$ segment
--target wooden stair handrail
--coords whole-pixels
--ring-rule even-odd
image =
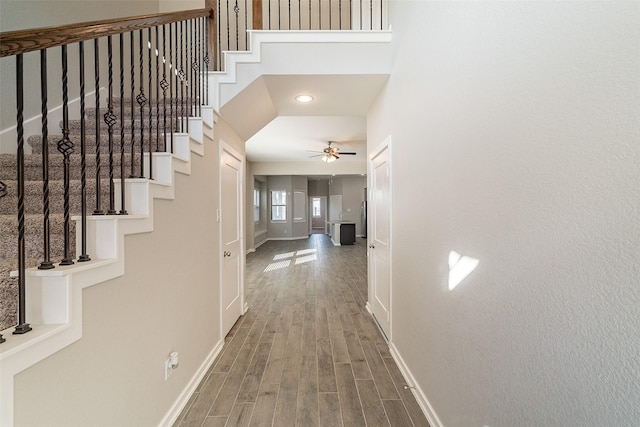
[[[207,16],[214,17],[214,8],[198,9],[176,12],[154,14],[87,22],[55,27],[48,27],[0,33],[0,57],[6,57],[82,41],[92,40],[98,38],[121,33]]]

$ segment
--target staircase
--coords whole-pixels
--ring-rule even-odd
[[[139,134],[140,123],[136,123],[136,152],[130,153],[130,123],[125,123],[125,145],[127,152],[123,157],[125,172],[125,201],[128,215],[92,215],[96,207],[96,137],[86,136],[87,154],[87,252],[92,260],[88,262],[77,262],[80,244],[77,242],[80,216],[80,157],[78,153],[71,155],[70,182],[71,193],[70,202],[72,217],[70,235],[70,251],[75,263],[69,267],[57,265],[64,255],[63,242],[63,156],[57,152],[57,142],[63,136],[54,134],[48,138],[50,189],[50,254],[56,268],[41,271],[36,267],[43,261],[42,170],[42,136],[31,136],[27,140],[34,153],[25,155],[25,199],[27,272],[27,321],[34,327],[32,331],[23,335],[11,335],[17,314],[17,277],[13,277],[17,266],[17,182],[8,178],[16,177],[16,155],[0,154],[1,179],[6,185],[6,196],[0,199],[0,232],[2,236],[0,266],[1,328],[7,341],[0,345],[0,357],[3,371],[0,392],[8,400],[13,394],[13,376],[38,360],[43,359],[82,337],[82,289],[106,281],[124,274],[124,236],[153,231],[153,199],[174,199],[174,173],[190,174],[191,153],[204,155],[204,144],[213,140],[214,111],[210,107],[202,106],[202,118],[189,117],[189,133],[173,133],[173,153],[161,151],[153,152],[151,159],[154,180],[149,179],[149,155],[147,141],[144,154],[140,154]],[[109,208],[108,134],[104,127],[101,131],[100,209],[106,213]],[[120,128],[113,131],[114,151],[114,176],[120,176]],[[69,127],[72,131],[69,138],[75,142],[79,141],[79,122],[73,121]],[[120,211],[120,179],[114,179],[115,192],[115,210]],[[156,130],[145,130],[144,140],[156,142]],[[87,120],[87,131],[95,130],[95,123]],[[129,179],[133,160],[134,175],[147,177]],[[141,156],[144,158],[145,168],[140,172]],[[94,111],[88,111],[87,116],[94,116]],[[4,415],[0,419],[0,425],[5,421]],[[167,134],[167,148],[171,145]]]
[[[0,296],[3,302],[0,312],[0,331],[17,325],[17,277],[12,277],[10,273],[18,268],[17,182],[15,178],[17,174],[16,155],[0,154],[0,180],[5,182],[7,194],[0,201],[0,233],[3,237],[0,243]],[[26,138],[33,153],[25,155],[25,234],[26,268],[37,267],[44,259],[44,244],[42,160],[43,140],[41,134]],[[96,153],[97,141],[95,120],[87,119],[86,128],[94,133],[86,135],[86,178],[86,214],[91,215],[96,211],[107,213],[109,209],[109,163],[108,126],[101,122],[99,153]],[[56,266],[64,256],[64,209],[63,202],[64,188],[63,155],[58,152],[56,143],[62,139],[62,135],[50,135],[47,142],[49,156],[50,228],[50,259]],[[136,119],[133,129],[138,129],[134,138],[134,154],[131,153],[131,120],[125,120],[125,155],[120,157],[120,127],[116,125],[113,130],[113,172],[116,177],[120,175],[120,164],[124,162],[125,177],[140,177],[144,175],[140,168],[140,120]],[[69,124],[70,133],[69,139],[75,143],[74,152],[70,157],[70,211],[72,216],[79,216],[81,212],[81,169],[79,152],[80,130],[80,120],[72,120]],[[76,221],[71,221],[69,241],[71,258],[76,259]],[[149,152],[149,141],[156,143],[156,129],[145,128],[144,135],[145,144],[144,151]],[[101,162],[100,175],[96,175],[96,165],[98,156]],[[87,117],[95,117],[95,109],[87,109]],[[97,201],[98,176],[100,190],[99,207]],[[105,110],[99,112],[99,117],[103,117]],[[119,117],[119,108],[113,112]],[[152,112],[155,117],[155,107]]]

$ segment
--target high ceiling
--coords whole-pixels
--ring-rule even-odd
[[[247,141],[246,148],[247,159],[252,162],[298,162],[314,160],[310,156],[322,151],[329,141],[335,141],[334,145],[345,151],[356,152],[356,156],[341,156],[338,162],[366,162],[366,114],[389,76],[383,75],[280,75],[260,77],[221,108],[221,116]],[[295,96],[305,94],[315,97],[311,103],[303,104],[296,101]]]

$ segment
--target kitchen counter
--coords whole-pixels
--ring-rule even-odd
[[[347,245],[351,245],[355,244],[355,230],[356,226],[355,222],[351,221],[327,221],[327,229],[332,241],[335,246]]]

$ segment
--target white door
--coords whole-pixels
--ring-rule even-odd
[[[368,239],[369,243],[369,293],[370,309],[387,338],[391,340],[391,304],[392,300],[391,285],[390,227],[391,194],[390,189],[391,176],[390,159],[390,139],[388,138],[382,145],[370,158],[369,167],[371,180],[370,185],[370,198],[369,202],[370,220],[370,227]]]
[[[220,198],[221,271],[221,326],[222,338],[226,335],[243,312],[243,271],[244,261],[242,215],[242,178],[243,174],[242,167],[242,157],[221,140]]]

